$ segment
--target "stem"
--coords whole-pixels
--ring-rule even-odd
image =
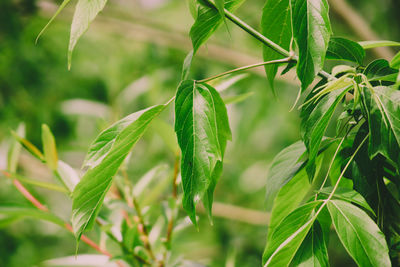
[[[141,209],[135,197],[133,197],[133,202],[135,210],[136,210],[137,216],[134,217],[134,219],[137,224],[137,228],[142,237],[141,239],[143,242],[145,247],[149,254],[152,259],[152,260],[156,261],[156,259],[152,250],[151,246],[149,242],[149,233],[146,226],[145,225]]]
[[[29,201],[37,208],[42,211],[49,212],[48,208],[45,206],[30,193],[19,181],[14,179],[13,182],[14,185],[23,196]],[[86,236],[82,234],[81,240],[88,245],[97,251],[109,257],[109,258],[113,258],[113,257],[107,250],[103,249],[93,241]],[[67,223],[65,223],[64,227],[73,234],[73,229],[71,225]],[[125,267],[124,266],[121,261],[116,261],[116,264],[121,267]],[[4,172],[4,173],[7,177],[8,172]]]
[[[253,64],[241,67],[224,72],[201,80],[197,80],[197,82],[204,83],[229,74],[245,70],[257,67],[266,65],[284,63],[288,63],[293,60],[293,58],[289,56],[289,57],[282,59],[275,60],[258,63]]]
[[[251,35],[256,39],[262,43],[275,51],[283,56],[288,57],[292,57],[294,61],[298,61],[298,57],[296,56],[292,56],[290,52],[286,50],[250,26],[232,13],[226,9],[224,9],[225,15],[228,19],[238,26]],[[320,70],[318,74],[320,76],[329,79],[335,78],[330,74],[322,70]],[[214,3],[213,3],[209,0],[203,0],[211,7],[217,9]]]

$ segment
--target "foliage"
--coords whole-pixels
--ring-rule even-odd
[[[267,180],[267,207],[272,210],[269,229],[262,261],[262,266],[329,266],[328,248],[330,228],[334,228],[338,238],[352,259],[360,266],[390,266],[398,263],[400,226],[400,96],[399,53],[390,61],[381,58],[364,65],[367,50],[375,47],[399,45],[392,41],[356,42],[332,35],[328,2],[324,0],[267,0],[263,9],[260,33],[232,13],[242,4],[241,0],[214,1],[199,0],[190,4],[195,21],[190,31],[193,48],[185,60],[180,83],[174,96],[164,104],[154,106],[129,115],[104,130],[91,145],[83,165],[89,167],[81,177],[67,164],[59,160],[54,136],[47,125],[42,126],[43,152],[24,137],[23,127],[13,134],[16,140],[10,150],[7,170],[2,173],[13,180],[16,187],[39,210],[9,206],[0,207],[1,223],[6,224],[26,216],[42,219],[55,223],[73,232],[78,242],[82,240],[121,265],[141,266],[146,265],[173,266],[186,264],[170,257],[172,236],[176,229],[181,204],[194,225],[198,224],[196,205],[201,200],[211,220],[214,191],[223,169],[223,161],[228,141],[232,139],[226,105],[229,101],[222,97],[220,89],[212,83],[216,78],[263,65],[272,89],[279,65],[285,67],[284,73],[294,66],[301,85],[299,91],[303,98],[299,105],[301,121],[301,139],[279,153],[273,161]],[[170,141],[173,151],[177,140],[180,151],[176,151],[174,168],[171,173],[172,195],[163,203],[164,219],[149,226],[140,201],[144,188],[148,187],[159,166],[134,185],[130,182],[126,169],[126,161],[135,145],[161,114],[173,101],[175,106],[174,110],[176,139],[167,134],[173,132],[172,125],[162,125],[162,135]],[[263,45],[264,62],[243,67],[201,80],[188,79],[192,61],[199,49],[226,20],[230,20]],[[22,144],[31,154],[46,164],[63,186],[59,189],[72,199],[72,226],[53,214],[27,191],[20,182],[35,184],[29,179],[22,178],[15,172]],[[69,66],[75,44],[107,2],[78,0],[72,24],[68,57]],[[121,249],[116,258],[95,244],[85,234],[97,223],[104,234]],[[114,209],[119,210],[123,219],[113,223],[111,214]],[[331,73],[323,69],[327,60],[335,60]],[[335,137],[326,136],[327,129],[332,126],[337,129]],[[147,197],[161,188],[163,183],[154,186]],[[57,188],[55,184],[41,184],[42,187]],[[62,2],[56,17],[69,1]],[[158,231],[156,241],[151,240],[153,231]],[[165,238],[160,237],[161,228],[165,230]],[[181,181],[183,194],[177,189]],[[113,201],[106,198],[114,194]]]

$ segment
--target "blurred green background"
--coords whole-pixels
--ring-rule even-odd
[[[123,116],[148,106],[163,103],[173,95],[179,82],[182,63],[191,46],[188,33],[193,20],[185,0],[111,0],[80,41],[74,51],[71,70],[67,71],[67,51],[70,25],[75,1],[71,2],[35,45],[35,38],[59,5],[61,1],[17,0],[0,0],[0,169],[5,169],[6,153],[11,140],[10,129],[16,129],[20,122],[25,122],[27,138],[41,148],[40,129],[42,123],[48,124],[55,135],[61,159],[79,170],[90,143],[102,129]],[[173,255],[208,266],[260,266],[267,230],[264,206],[265,180],[271,160],[283,148],[300,138],[298,111],[289,112],[297,94],[297,83],[290,74],[276,81],[277,98],[273,96],[263,73],[263,68],[253,70],[221,94],[225,99],[249,92],[254,93],[243,101],[227,106],[234,140],[228,144],[224,172],[216,189],[215,200],[219,209],[215,211],[214,227],[210,225],[205,215],[201,215],[199,231],[189,225],[174,236]],[[0,266],[34,266],[45,260],[75,254],[75,242],[72,234],[51,224],[28,219],[9,225],[0,225]],[[360,0],[348,1],[365,25],[354,19],[357,30],[346,20],[349,10],[339,4],[343,2],[332,0],[331,15],[334,34],[358,41],[374,37],[400,41],[400,2],[396,0]],[[229,22],[228,27],[222,26],[203,49],[193,63],[191,78],[200,79],[237,67],[261,61],[261,45]],[[129,178],[136,181],[154,167],[172,170],[174,162],[174,141],[168,134],[173,121],[172,105],[135,147],[128,165]],[[68,220],[72,202],[65,196],[49,191],[27,187],[55,213]],[[42,164],[23,152],[19,168],[19,173],[45,181],[51,181],[51,175]],[[258,29],[264,0],[247,0],[237,12],[240,17]],[[0,176],[0,203],[28,203],[5,177]],[[330,251],[332,266],[354,265],[336,239],[332,237]],[[168,193],[168,188],[160,188],[161,194],[141,200],[146,204],[156,203]],[[388,57],[393,51],[388,49],[370,52],[369,58]],[[95,253],[91,249],[82,244],[79,253]],[[94,231],[88,235],[98,240],[98,233]],[[155,206],[156,214],[161,212],[161,205]]]

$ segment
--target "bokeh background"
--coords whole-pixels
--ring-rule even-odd
[[[67,51],[71,19],[76,1],[72,1],[52,24],[35,46],[35,38],[62,1],[32,0],[0,0],[0,170],[5,168],[7,150],[11,141],[10,129],[16,129],[21,122],[25,123],[27,139],[41,148],[40,129],[42,123],[48,124],[55,135],[61,159],[79,170],[90,143],[103,128],[130,113],[155,104],[163,103],[173,95],[180,80],[182,61],[191,48],[188,32],[193,21],[186,0],[111,0],[79,42],[73,54],[71,71],[67,71]],[[299,116],[296,110],[289,112],[297,94],[298,82],[289,74],[276,81],[277,97],[272,94],[261,67],[249,72],[222,93],[225,100],[250,92],[242,101],[227,106],[234,140],[228,144],[224,171],[215,193],[214,226],[210,225],[205,215],[200,215],[199,231],[189,225],[174,236],[173,253],[192,262],[208,266],[260,266],[267,231],[268,215],[264,208],[265,184],[268,168],[274,156],[286,146],[299,139]],[[28,219],[11,224],[0,225],[0,267],[38,266],[46,260],[75,254],[75,241],[72,234],[51,224]],[[334,34],[357,41],[379,39],[400,40],[400,1],[394,0],[331,0],[331,18]],[[149,130],[135,148],[128,165],[129,176],[134,182],[150,172],[155,182],[141,200],[145,206],[156,202],[168,193],[168,185],[163,182],[164,173],[173,168],[175,139],[170,133],[173,122],[173,110],[172,105]],[[237,67],[261,61],[262,49],[258,43],[228,21],[227,27],[223,25],[200,52],[193,64],[191,78],[200,79]],[[68,220],[71,210],[71,201],[65,196],[50,191],[27,186],[31,191],[55,213]],[[44,166],[25,152],[20,156],[19,173],[44,181],[52,181],[52,176]],[[236,13],[255,28],[259,26],[264,0],[247,0]],[[0,202],[29,204],[18,192],[7,178],[0,176]],[[330,260],[333,266],[354,266],[336,238],[332,237],[330,248]],[[388,58],[395,53],[390,49],[381,49],[369,52],[368,58]],[[81,244],[80,253],[95,253],[90,248]],[[99,235],[96,230],[88,235],[97,240]]]

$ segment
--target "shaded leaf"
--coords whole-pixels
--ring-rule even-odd
[[[184,195],[183,198],[183,207],[189,215],[192,221],[196,224],[195,213],[195,206],[198,200],[202,198],[207,210],[211,211],[212,196],[212,192],[221,171],[223,157],[227,141],[231,139],[231,134],[228,121],[226,108],[221,98],[216,90],[207,84],[200,84],[190,80],[182,81],[176,94],[175,107],[175,129],[177,136],[178,142],[182,152],[181,171]]]
[[[383,234],[371,218],[363,211],[359,208],[345,201],[339,200],[332,200],[327,203],[327,206],[337,233],[343,245],[350,255],[356,262],[360,266],[391,266],[391,264],[388,253],[388,249],[385,238]]]
[[[302,141],[298,141],[281,151],[274,159],[268,173],[266,185],[266,205],[267,209],[271,208],[273,202],[278,191],[294,177],[304,162],[300,161],[300,157],[305,153],[306,149]]]
[[[297,0],[292,2],[292,15],[293,35],[299,49],[299,57],[297,67],[297,74],[302,84],[302,90],[305,90],[311,83],[314,79],[317,73],[322,69],[331,33],[331,28],[329,18],[329,8],[326,0],[319,0],[315,1],[307,0]]]
[[[105,196],[111,185],[114,176],[132,148],[144,133],[151,121],[160,114],[166,105],[157,105],[139,113],[140,115],[118,134],[111,148],[108,153],[100,163],[92,169],[88,170],[74,190],[72,196],[73,201],[72,210],[72,224],[75,235],[78,241],[84,231],[91,229],[102,204]]]
[[[306,204],[298,208],[289,214],[275,229],[271,236],[271,238],[266,247],[263,256],[263,263],[264,267],[271,266],[288,266],[311,228],[316,218],[314,211],[321,202],[319,201],[315,201]]]
[[[71,64],[72,57],[72,53],[75,46],[80,37],[86,32],[88,28],[90,23],[94,20],[98,13],[103,10],[104,7],[108,0],[79,0],[76,6],[72,22],[68,52],[68,68],[70,68]]]
[[[283,48],[289,51],[290,42],[292,37],[291,22],[290,0],[266,0],[263,10],[261,24],[261,28],[262,34],[268,37],[272,41]],[[274,91],[274,79],[276,75],[278,68],[278,64],[272,64],[268,65],[265,65],[265,69],[268,80],[271,87]],[[268,61],[283,58],[283,56],[267,46],[263,46],[263,55],[264,61]]]
[[[293,266],[304,267],[328,267],[329,265],[328,257],[328,253],[321,226],[318,221],[315,221],[309,232],[301,245],[294,258],[292,262]]]
[[[216,8],[211,5],[205,1],[200,0],[199,3],[200,3],[197,14],[197,17],[190,31],[190,36],[192,41],[193,49],[195,55],[199,48],[216,30],[220,26],[223,21],[223,18]],[[225,8],[229,11],[233,11],[241,5],[245,0],[225,0]]]
[[[336,89],[324,97],[315,105],[311,104],[311,107],[304,108],[302,112],[302,119],[301,123],[302,137],[306,146],[307,150],[309,154],[309,159],[307,165],[309,173],[313,176],[314,163],[319,150],[320,145],[324,134],[332,117],[334,112],[345,95],[349,89],[349,87],[346,88]]]
[[[388,80],[394,82],[396,81],[398,70],[391,68],[388,61],[384,59],[377,59],[369,64],[364,71],[364,73],[370,81],[371,80]]]
[[[344,38],[336,37],[332,37],[329,41],[328,49],[326,55],[326,59],[344,60],[354,62],[360,65],[362,64],[365,56],[365,51],[361,45],[356,42]]]

